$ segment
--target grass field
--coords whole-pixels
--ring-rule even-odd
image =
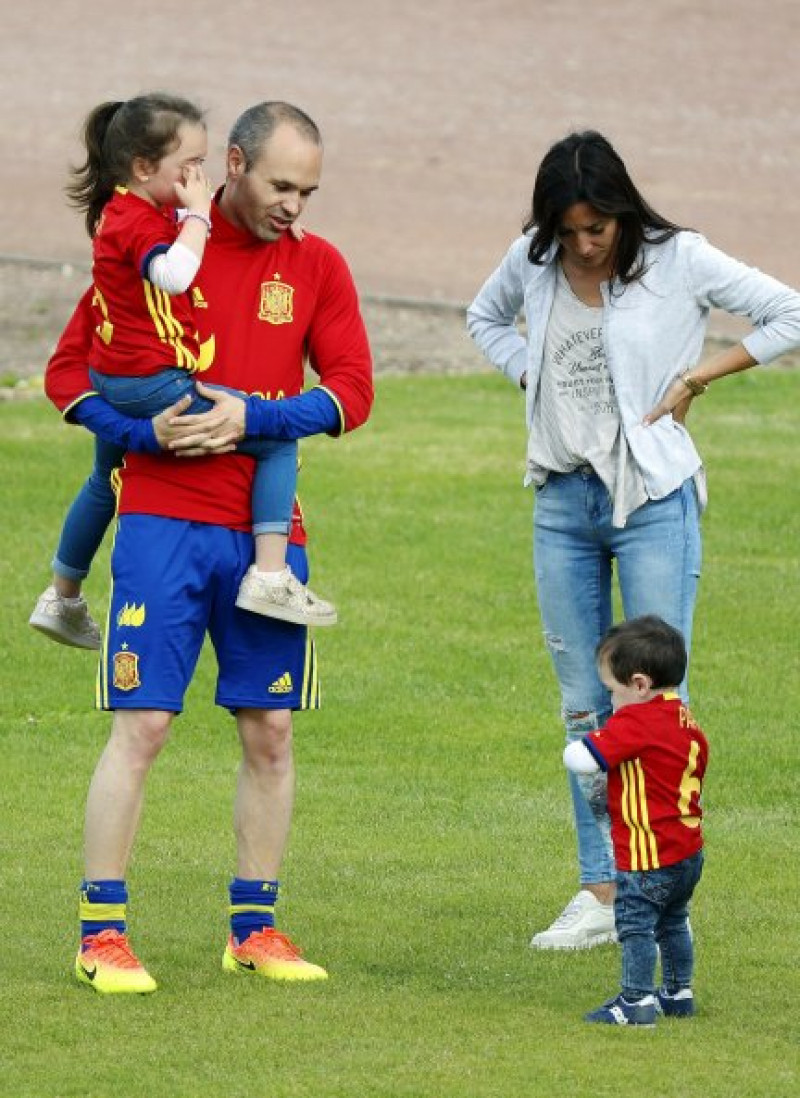
[[[50,644],[24,624],[42,586],[64,509],[90,465],[88,437],[64,426],[44,401],[1,405],[2,581],[10,606],[0,617],[3,967],[0,1094],[21,1098],[291,1098],[524,1098],[649,1095],[653,1098],[789,1098],[798,1092],[797,749],[800,506],[797,431],[800,373],[774,368],[726,380],[698,403],[693,428],[708,464],[711,493],[693,669],[693,707],[712,744],[706,792],[708,868],[695,900],[698,1018],[644,1033],[585,1026],[580,1017],[617,987],[619,959],[615,946],[567,956],[533,953],[527,939],[553,917],[575,889],[574,848],[562,765],[557,693],[538,627],[530,569],[530,495],[521,490],[522,411],[508,385],[495,376],[383,378],[371,425],[343,441],[315,440],[304,445],[303,498],[314,542],[315,588],[340,603],[341,626],[319,634],[325,708],[297,719],[298,803],[280,910],[280,924],[332,973],[327,985],[284,987],[226,976],[220,969],[233,850],[229,819],[237,751],[232,720],[212,706],[213,663],[206,652],[172,739],[151,777],[144,821],[129,875],[131,934],[161,990],[149,998],[105,1000],[72,983],[83,801],[109,719],[92,711],[94,662],[90,655]],[[86,588],[96,612],[104,610],[107,552]]]

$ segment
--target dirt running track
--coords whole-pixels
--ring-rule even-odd
[[[451,301],[467,301],[519,230],[536,166],[549,144],[571,128],[598,127],[616,143],[644,192],[669,217],[701,229],[722,248],[800,287],[800,67],[796,59],[800,14],[799,0],[535,0],[428,0],[400,5],[394,0],[193,1],[190,5],[150,0],[115,5],[97,0],[3,0],[0,182],[2,186],[0,252],[77,260],[88,255],[78,216],[66,208],[61,191],[67,165],[79,155],[77,136],[82,118],[94,103],[160,87],[186,94],[210,108],[210,173],[219,182],[227,126],[241,109],[263,98],[286,98],[305,107],[321,124],[327,145],[323,188],[309,208],[307,222],[342,247],[363,291]]]

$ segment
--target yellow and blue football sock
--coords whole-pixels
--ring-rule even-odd
[[[230,904],[229,912],[230,916],[231,934],[236,945],[242,944],[253,932],[274,927],[274,908],[278,897],[279,881],[251,880],[236,877],[229,886]]]
[[[99,880],[89,881],[85,880],[81,882],[80,893],[79,914],[81,926],[81,940],[108,929],[113,929],[122,933],[126,933],[126,907],[128,896],[125,880]]]

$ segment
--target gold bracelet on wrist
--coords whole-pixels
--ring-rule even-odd
[[[691,394],[695,397],[699,396],[705,393],[708,388],[708,383],[700,381],[691,376],[690,372],[686,371],[680,376],[679,380],[687,387]]]

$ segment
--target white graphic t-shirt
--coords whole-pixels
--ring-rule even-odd
[[[546,334],[544,356],[527,450],[527,471],[534,484],[542,485],[551,472],[567,473],[590,464],[606,486],[614,504],[614,526],[625,526],[625,517],[648,499],[641,474],[629,451],[622,427],[613,383],[606,360],[602,337],[603,308],[586,305],[576,297],[559,265],[554,299]]]

